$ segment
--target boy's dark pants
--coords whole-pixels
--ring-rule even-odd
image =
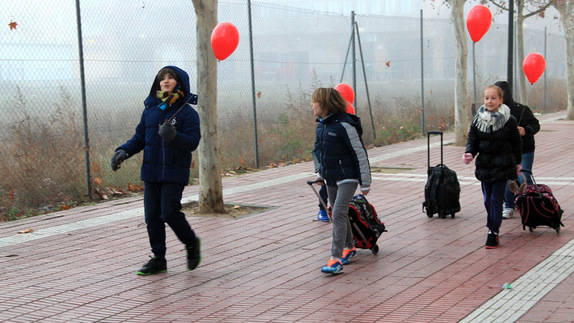
[[[484,204],[487,212],[487,226],[489,229],[491,231],[498,234],[499,230],[502,220],[502,212],[505,188],[506,186],[506,180],[502,181],[498,181],[490,183],[482,182],[481,183],[484,200]]]
[[[328,202],[328,196],[327,192],[326,185],[321,185],[319,192],[320,197],[324,202],[326,206]],[[322,210],[329,211],[324,209],[323,205],[319,200],[319,209]]]
[[[169,183],[155,183],[145,182],[144,200],[145,218],[150,243],[153,254],[158,258],[165,258],[166,250],[166,241],[165,222],[170,226],[180,241],[186,245],[195,241],[196,237],[194,232],[185,217],[185,214],[181,210],[181,201],[184,185]]]

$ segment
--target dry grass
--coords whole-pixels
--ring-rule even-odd
[[[88,201],[86,190],[86,168],[82,121],[77,108],[66,91],[61,89],[59,98],[51,114],[40,117],[38,110],[32,112],[24,96],[19,91],[13,99],[14,121],[4,126],[0,151],[0,221],[10,220],[55,210],[64,209]],[[293,92],[288,89],[285,103],[272,102],[270,106],[264,106],[258,113],[259,164],[261,168],[310,160],[315,136],[315,123],[310,106],[311,89],[320,84],[315,84],[307,89],[300,88]],[[97,199],[142,191],[139,176],[142,154],[137,155],[124,162],[120,171],[112,172],[109,166],[109,161],[116,147],[132,136],[141,108],[133,108],[138,102],[129,102],[115,109],[119,112],[112,117],[92,118],[90,124],[90,166],[93,195]],[[367,146],[382,146],[421,137],[421,111],[419,98],[398,96],[383,99],[383,94],[373,96],[373,114],[376,136],[374,140],[370,117],[366,107],[359,111],[364,131],[363,140]],[[220,114],[218,129],[222,168],[225,174],[239,174],[254,167],[254,132],[250,106],[238,106],[234,113]],[[438,94],[434,100],[429,100],[425,107],[426,129],[452,130],[454,117],[452,105],[437,102]],[[198,175],[197,153],[193,153],[191,183]],[[553,86],[550,94],[563,92],[562,88]],[[554,103],[550,110],[556,111]]]

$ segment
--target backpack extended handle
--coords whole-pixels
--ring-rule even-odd
[[[328,211],[327,202],[323,200],[319,193],[313,185],[319,183],[317,182],[321,182],[321,180],[315,180],[311,181],[307,181],[307,183],[312,189],[315,194],[319,200],[325,211]],[[327,184],[322,184],[325,185]]]
[[[432,167],[431,166],[430,161],[430,139],[431,135],[440,135],[441,145],[440,143],[440,147],[441,155],[440,153],[441,159],[440,165],[443,165],[443,132],[441,131],[429,131],[427,134],[427,152],[428,168]]]

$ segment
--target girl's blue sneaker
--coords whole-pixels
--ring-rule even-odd
[[[325,222],[329,222],[330,220],[328,215],[326,211],[324,210],[319,210],[317,217],[317,220],[320,221]]]
[[[356,255],[356,248],[354,247],[351,249],[344,248],[343,250],[342,257],[342,262],[345,266],[346,265],[350,264],[350,260]]]
[[[334,259],[330,259],[327,264],[328,265],[321,267],[321,272],[326,273],[335,274],[342,273],[343,271],[343,263],[339,260]]]

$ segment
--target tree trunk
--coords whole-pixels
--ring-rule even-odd
[[[524,2],[523,0],[516,1],[517,7],[517,19],[516,24],[517,32],[516,36],[517,44],[517,49],[516,47],[517,55],[516,64],[518,65],[516,78],[517,82],[517,93],[513,96],[516,101],[526,105],[528,105],[528,103],[525,76],[522,69],[522,64],[524,60],[525,55],[524,50],[524,22],[525,18],[523,14]]]
[[[562,1],[562,5],[558,8],[560,12],[562,25],[566,41],[567,83],[567,120],[574,120],[574,0]]]
[[[201,141],[199,147],[199,179],[200,183],[199,202],[199,213],[224,213],[224,207],[223,203],[219,148],[217,132],[217,61],[211,49],[211,33],[217,23],[217,0],[193,0],[196,16],[196,30],[197,42],[196,46],[197,58],[197,86],[199,98],[198,109],[201,126]]]
[[[455,145],[464,146],[466,142],[470,120],[470,101],[468,96],[467,85],[468,63],[467,65],[468,50],[464,14],[464,5],[466,0],[448,0],[451,7],[451,21],[454,26],[455,37],[457,53],[455,72],[456,73],[455,82]]]

